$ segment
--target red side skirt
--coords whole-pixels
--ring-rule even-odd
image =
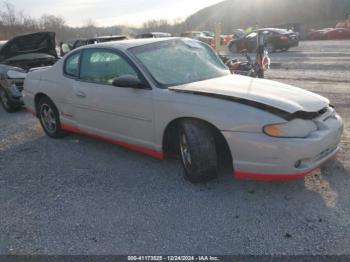
[[[99,135],[94,134],[83,131],[78,128],[69,125],[63,124],[62,125],[62,129],[69,132],[76,133],[84,135],[101,140],[117,145],[121,146],[130,150],[131,150],[142,153],[146,155],[150,156],[159,160],[163,160],[166,158],[164,154],[164,153],[156,151],[155,150],[139,146],[129,144],[124,142],[111,139],[99,136]]]

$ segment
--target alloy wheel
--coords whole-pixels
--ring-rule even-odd
[[[57,128],[57,123],[54,112],[50,106],[46,104],[44,104],[41,106],[40,113],[40,117],[42,121],[43,125],[47,132],[51,133],[55,133]]]
[[[180,146],[181,156],[185,167],[189,172],[192,168],[192,159],[186,135],[184,134],[186,133],[181,133],[180,138]]]

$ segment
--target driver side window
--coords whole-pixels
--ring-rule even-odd
[[[111,85],[114,79],[121,76],[126,75],[132,75],[137,77],[137,73],[135,71],[123,57],[116,53],[112,51],[106,50],[92,49],[84,50],[81,63],[81,69],[80,76],[81,80],[91,82]]]

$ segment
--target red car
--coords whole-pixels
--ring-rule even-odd
[[[309,40],[326,40],[326,33],[329,31],[333,30],[333,28],[324,28],[326,29],[316,30],[312,30],[312,31],[308,33],[307,38]]]
[[[342,28],[335,28],[337,29],[333,29],[327,32],[326,33],[325,35],[327,40],[339,40],[350,39],[350,29]]]
[[[326,28],[320,30],[312,31],[308,34],[307,39],[310,40],[337,40],[350,39],[350,29],[342,28]]]

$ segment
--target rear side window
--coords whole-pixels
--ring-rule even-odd
[[[64,73],[67,75],[74,77],[78,77],[79,75],[79,68],[80,52],[78,53],[76,53],[70,56],[66,59],[65,64]]]

